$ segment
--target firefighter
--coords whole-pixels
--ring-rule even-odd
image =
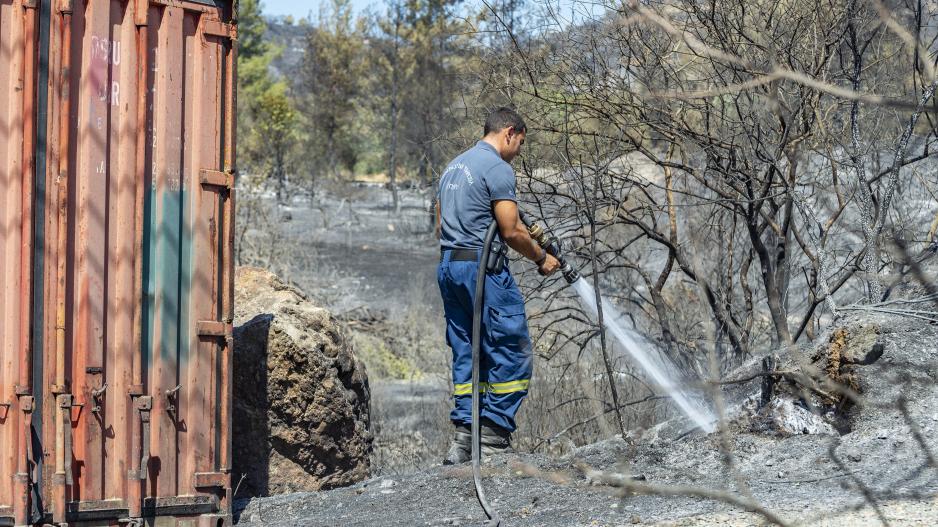
[[[486,229],[492,221],[497,222],[498,236],[493,251],[498,254],[498,265],[488,268],[483,304],[480,372],[481,414],[481,445],[483,454],[511,452],[510,435],[516,428],[515,415],[527,393],[532,371],[532,348],[525,316],[523,298],[508,268],[505,244],[536,263],[541,274],[548,275],[559,269],[558,259],[544,251],[531,237],[519,217],[514,172],[510,163],[519,153],[525,140],[526,126],[518,112],[508,108],[499,108],[490,114],[484,123],[483,138],[448,164],[440,178],[436,207],[437,225],[441,248],[441,258],[437,273],[446,323],[446,341],[452,350],[453,408],[450,418],[455,428],[453,439],[443,464],[468,462],[470,456],[471,394],[472,357],[471,338],[476,277]]]

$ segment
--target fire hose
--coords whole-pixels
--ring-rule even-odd
[[[480,419],[480,354],[482,311],[484,296],[485,280],[493,242],[497,231],[497,223],[493,220],[486,232],[476,278],[475,293],[473,309],[472,344],[472,374],[471,378],[472,390],[471,419],[471,459],[473,479],[477,499],[489,519],[486,525],[490,527],[499,527],[502,519],[488,502],[481,484],[481,473],[480,460],[481,454]],[[541,248],[557,259],[560,264],[560,271],[569,285],[579,279],[579,273],[562,257],[559,242],[555,237],[549,235],[526,214],[519,209],[519,217],[531,236]]]

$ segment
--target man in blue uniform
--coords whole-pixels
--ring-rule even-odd
[[[472,359],[471,337],[476,278],[485,232],[492,221],[498,222],[498,243],[507,245],[537,264],[541,274],[549,275],[558,269],[559,263],[531,238],[518,213],[514,173],[509,163],[518,155],[525,139],[526,125],[518,113],[508,108],[498,108],[485,121],[483,139],[457,157],[447,166],[440,179],[436,213],[441,245],[441,258],[437,275],[444,306],[447,342],[453,353],[454,408],[449,416],[456,429],[453,441],[444,460],[445,465],[464,462],[470,458],[471,392]],[[514,417],[527,392],[532,370],[532,351],[521,294],[505,263],[486,274],[483,314],[480,371],[482,452],[488,454],[510,451],[510,434],[517,428]]]

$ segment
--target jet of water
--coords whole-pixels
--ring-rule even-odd
[[[714,430],[715,418],[711,411],[690,398],[686,390],[674,383],[671,376],[676,373],[677,369],[666,356],[649,346],[642,346],[639,342],[643,338],[626,329],[618,310],[603,297],[602,304],[604,325],[623,349],[645,372],[655,383],[671,397],[684,414],[694,422],[699,428],[708,433]],[[574,290],[578,293],[584,306],[594,315],[598,317],[597,303],[594,289],[581,277],[573,285]]]

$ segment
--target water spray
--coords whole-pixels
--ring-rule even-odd
[[[677,369],[668,357],[660,353],[639,335],[627,330],[618,311],[603,298],[602,305],[604,316],[603,323],[621,347],[674,402],[682,412],[702,430],[707,433],[713,432],[715,419],[710,410],[696,401],[687,393],[685,388],[671,380]],[[598,317],[597,299],[594,290],[562,256],[559,241],[534,222],[528,214],[519,210],[520,219],[527,227],[529,235],[547,252],[559,260],[561,273],[577,293],[588,310],[594,317]]]
[[[713,432],[715,419],[710,410],[691,398],[680,385],[673,382],[671,378],[676,369],[666,355],[650,353],[652,346],[639,344],[641,337],[626,329],[617,310],[603,298],[602,307],[604,313],[603,324],[632,358],[700,429],[708,433]],[[472,343],[472,363],[471,452],[473,477],[477,498],[488,518],[487,527],[499,527],[502,521],[497,512],[488,502],[481,485],[480,450],[480,381],[479,376],[482,309],[485,279],[492,245],[497,232],[497,224],[493,220],[486,232],[476,280],[475,299],[473,312]],[[594,316],[598,316],[597,300],[594,291],[580,275],[578,271],[562,256],[560,242],[531,219],[529,215],[519,209],[519,217],[533,240],[544,250],[558,260],[561,274],[577,293],[586,307]]]

